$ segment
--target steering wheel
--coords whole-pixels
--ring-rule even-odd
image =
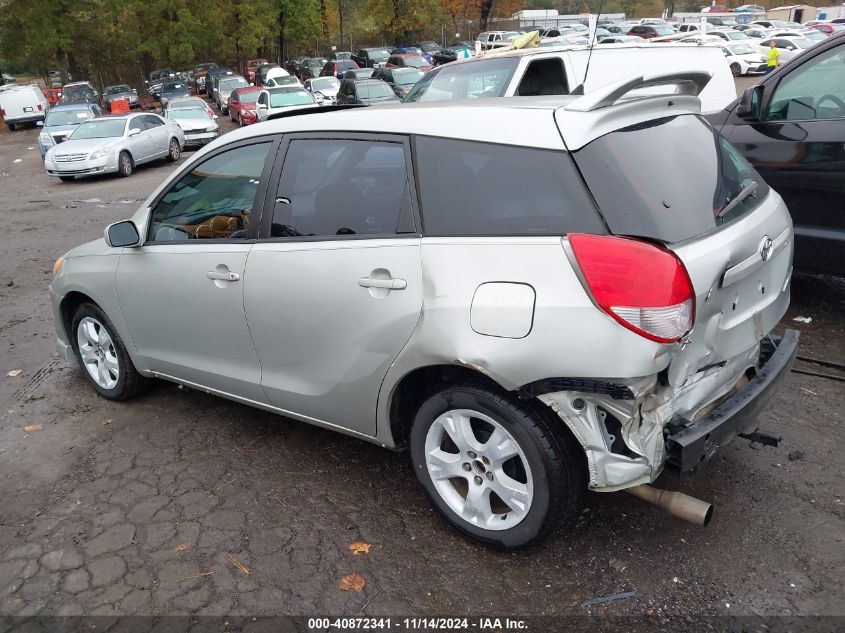
[[[818,113],[820,103],[828,100],[834,103],[840,111],[840,115],[845,113],[845,102],[841,99],[835,95],[831,94],[825,94],[819,98],[816,104],[816,109]]]

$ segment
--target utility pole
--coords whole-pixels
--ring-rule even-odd
[[[284,35],[285,17],[284,10],[281,10],[279,14],[279,57],[278,62],[280,66],[283,65],[285,57],[285,40]]]

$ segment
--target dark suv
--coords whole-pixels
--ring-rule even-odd
[[[712,124],[740,150],[767,182],[784,198],[793,218],[795,234],[795,269],[845,276],[845,116],[845,33],[838,33],[779,67],[756,86],[747,89],[742,97],[722,112],[707,116]]]
[[[381,64],[386,62],[389,56],[389,51],[383,47],[381,48],[367,48],[359,50],[357,54],[352,56],[352,60],[356,62],[361,68],[370,68],[375,67],[376,64]]]

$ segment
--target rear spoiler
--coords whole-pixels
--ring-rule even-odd
[[[684,71],[679,72],[651,75],[643,75],[602,86],[590,91],[571,103],[565,106],[565,110],[573,112],[588,112],[613,105],[630,92],[655,86],[668,85],[676,86],[678,90],[672,94],[698,96],[713,77],[712,73],[708,71]],[[583,83],[573,90],[571,94],[583,94]]]

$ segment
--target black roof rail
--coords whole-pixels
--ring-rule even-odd
[[[336,104],[325,106],[315,106],[293,109],[286,111],[282,111],[268,116],[266,120],[273,120],[295,116],[320,113],[343,110],[366,107],[364,104]]]

